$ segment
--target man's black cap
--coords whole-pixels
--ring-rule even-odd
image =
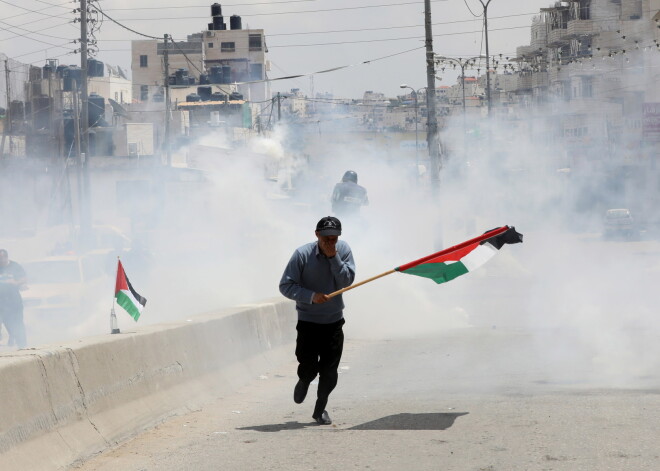
[[[338,236],[341,235],[341,223],[336,217],[328,216],[323,218],[317,223],[316,230],[322,236],[329,236],[334,235]]]

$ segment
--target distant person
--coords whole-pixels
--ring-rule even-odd
[[[26,348],[26,336],[23,318],[23,306],[22,297],[20,291],[26,288],[26,274],[21,265],[9,259],[7,250],[0,248],[0,320],[5,326],[9,335],[9,345],[15,344],[20,348]]]
[[[338,216],[348,216],[357,214],[362,206],[368,205],[367,190],[358,184],[358,176],[355,171],[349,170],[344,173],[341,181],[335,185],[331,199],[332,205],[332,211]]]
[[[318,240],[301,246],[294,252],[285,269],[279,285],[280,292],[286,297],[295,301],[298,315],[296,348],[295,353],[299,364],[297,369],[298,381],[294,389],[294,402],[299,404],[304,401],[310,383],[319,375],[316,402],[312,417],[319,425],[328,425],[332,422],[325,408],[330,394],[336,386],[338,379],[338,368],[343,350],[344,335],[342,327],[345,323],[343,315],[344,304],[341,294],[330,298],[328,294],[351,285],[355,277],[355,265],[350,247],[346,242],[337,240],[341,233],[341,223],[337,218],[329,216],[321,219],[317,224],[315,234]]]

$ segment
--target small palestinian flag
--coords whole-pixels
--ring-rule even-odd
[[[133,288],[123,268],[121,261],[118,261],[117,275],[115,291],[115,297],[119,305],[126,310],[131,317],[137,322],[143,308],[146,304],[147,300],[136,292]]]
[[[395,270],[403,273],[430,278],[439,284],[449,281],[474,270],[485,263],[498,252],[504,244],[522,243],[522,234],[516,232],[514,227],[504,226],[488,231],[480,236],[457,245],[448,249],[430,255],[396,268]]]

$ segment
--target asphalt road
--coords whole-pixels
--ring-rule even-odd
[[[660,264],[659,242],[611,243],[592,238],[544,239],[538,235],[491,261],[481,272],[453,281],[449,289],[404,279],[364,290],[348,302],[345,350],[338,385],[327,406],[334,425],[321,427],[312,422],[313,391],[301,406],[292,401],[296,365],[292,347],[291,362],[274,371],[267,371],[239,391],[184,416],[175,417],[145,433],[78,466],[82,471],[279,470],[363,470],[496,471],[659,470],[660,462],[660,356],[657,281]],[[429,298],[432,312],[406,311],[407,302],[396,306],[396,316],[410,324],[433,316],[448,317],[460,311],[465,324],[400,332],[366,337],[364,326],[388,323],[386,301],[406,294],[391,292],[403,286],[430,290],[414,295]],[[380,306],[382,310],[373,312],[363,306]]]
[[[381,341],[348,341],[338,387],[331,397],[329,412],[334,421],[333,426],[319,426],[312,422],[313,395],[301,405],[293,404],[292,393],[295,382],[295,362],[265,373],[237,393],[183,416],[176,417],[119,447],[80,465],[79,470],[127,471],[166,470],[468,470],[481,471],[522,470],[660,470],[660,376],[647,377],[634,388],[605,387],[583,380],[589,361],[585,357],[565,365],[564,375],[553,369],[550,380],[547,360],[534,349],[535,335],[520,331],[471,327],[422,338]]]

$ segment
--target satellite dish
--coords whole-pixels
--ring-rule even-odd
[[[108,98],[108,102],[109,102],[112,108],[114,113],[121,116],[126,118],[130,118],[130,116],[129,112],[122,107],[119,103],[112,99]]]

